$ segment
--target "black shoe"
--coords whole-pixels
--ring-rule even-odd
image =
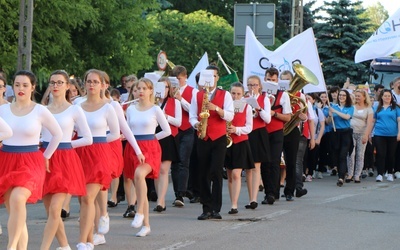
[[[183,197],[179,196],[175,199],[174,204],[174,206],[178,207],[182,207],[184,206],[184,202]]]
[[[63,209],[62,208],[61,214],[61,218],[68,218],[70,215],[70,213]]]
[[[347,183],[349,183],[353,181],[353,178],[346,178],[345,181]]]
[[[262,204],[266,204],[273,205],[275,201],[275,199],[273,195],[267,195],[266,197],[262,202]]]
[[[203,213],[199,216],[198,217],[197,219],[200,220],[207,220],[211,218],[211,213],[209,212],[205,212]]]
[[[264,190],[264,186],[263,185],[259,185],[259,192],[262,192]]]
[[[237,214],[238,213],[238,209],[236,208],[231,208],[231,210],[227,213],[230,214]]]
[[[152,191],[151,191],[148,197],[148,200],[153,202],[157,201],[158,197],[156,191],[154,190]]]
[[[200,197],[196,196],[194,196],[191,200],[190,198],[190,203],[199,203],[200,201]]]
[[[194,196],[193,193],[194,192],[188,191],[185,192],[185,198],[186,196],[189,200],[193,199]]]
[[[286,196],[286,201],[294,201],[294,199],[292,195],[286,195],[285,198]]]
[[[331,175],[332,176],[336,176],[337,172],[337,170],[335,167],[333,170],[332,168]]]
[[[121,195],[117,196],[117,203],[120,203],[121,201],[125,201],[125,196],[124,195]]]
[[[343,179],[338,179],[337,184],[338,187],[342,187],[343,185]]]
[[[296,189],[296,197],[300,198],[301,197],[307,194],[308,190],[307,192],[307,189],[301,188],[303,189]]]
[[[158,212],[166,211],[166,207],[162,207],[161,205],[158,205],[152,210]]]
[[[251,204],[245,205],[246,210],[247,209],[256,209],[258,207],[258,203],[254,201],[252,202],[249,203]]]
[[[222,219],[222,216],[218,213],[220,212],[213,212],[211,215],[211,219]]]
[[[111,201],[113,200],[109,200],[107,201],[108,207],[115,207],[119,204],[118,203]]]
[[[135,206],[133,205],[129,205],[127,209],[123,215],[124,218],[134,218],[135,216]]]

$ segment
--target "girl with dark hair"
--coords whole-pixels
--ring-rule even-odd
[[[62,205],[68,194],[72,195],[81,196],[86,195],[85,178],[81,162],[74,148],[80,147],[92,144],[92,136],[83,111],[80,107],[69,103],[66,98],[66,94],[70,86],[68,73],[62,70],[58,70],[51,73],[49,81],[50,91],[53,97],[53,101],[46,107],[53,115],[62,129],[63,133],[63,137],[57,149],[50,160],[50,173],[47,173],[43,189],[43,201],[48,217],[44,230],[42,243],[40,250],[49,249],[53,240],[56,235],[61,250],[67,250],[71,249],[68,244],[63,222],[60,216]],[[42,134],[43,143],[40,150],[44,151],[47,147],[51,138],[51,134],[47,129],[43,129]],[[81,138],[71,141],[75,126],[81,131]]]
[[[5,98],[4,100],[7,85],[6,84],[6,79],[2,76],[0,74],[0,105],[2,105],[8,103],[8,102]]]
[[[3,145],[0,151],[0,204],[4,203],[9,214],[8,227],[8,250],[23,249],[27,249],[28,239],[28,232],[26,222],[27,213],[26,208],[26,203],[35,203],[42,198],[42,188],[45,180],[46,170],[49,172],[49,160],[55,151],[62,138],[63,133],[56,120],[46,108],[32,101],[32,96],[36,86],[36,77],[32,72],[26,71],[18,71],[14,77],[13,82],[13,89],[15,94],[15,102],[8,104],[0,105],[0,117],[2,117],[12,130],[13,136],[7,139],[3,140]],[[38,143],[43,126],[50,131],[48,148],[43,152],[39,151]]]
[[[383,175],[386,171],[388,172],[387,181],[392,182],[393,180],[393,172],[397,140],[400,141],[400,108],[396,105],[396,101],[393,96],[391,91],[385,88],[380,95],[379,104],[375,111],[373,120],[374,126],[374,136],[373,138],[376,149],[376,164],[378,172],[376,179],[377,183],[383,181]]]
[[[341,187],[343,184],[345,176],[347,169],[347,155],[349,154],[350,148],[352,144],[352,130],[350,126],[350,120],[352,117],[354,112],[354,108],[352,105],[352,101],[349,92],[346,90],[340,90],[338,97],[338,104],[332,104],[329,110],[329,115],[328,122],[331,123],[333,118],[336,129],[335,135],[332,139],[331,142],[333,148],[332,152],[337,160],[338,158],[338,165],[339,169],[338,177],[337,186]]]

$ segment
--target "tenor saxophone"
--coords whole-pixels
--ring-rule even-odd
[[[206,137],[206,133],[208,124],[208,119],[210,115],[208,108],[207,110],[207,105],[209,102],[208,95],[209,97],[209,90],[207,87],[206,90],[203,96],[203,99],[201,111],[199,115],[200,121],[199,125],[198,126],[198,137],[199,139],[203,139]]]

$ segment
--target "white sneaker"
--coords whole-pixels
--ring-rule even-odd
[[[88,242],[89,243],[86,243],[87,250],[94,250],[94,245],[92,243]]]
[[[94,234],[93,238],[93,242],[94,246],[101,245],[106,243],[105,236],[102,234]]]
[[[400,179],[400,173],[398,170],[397,173],[396,171],[394,175],[396,179]]]
[[[134,218],[131,224],[131,227],[138,228],[141,226],[142,226],[144,218],[144,215],[142,214],[136,213]]]
[[[305,182],[312,182],[312,176],[311,175],[307,175],[306,180],[305,178]]]
[[[146,236],[151,232],[150,227],[143,226],[140,231],[135,235],[138,237],[142,237]]]
[[[72,250],[68,244],[67,246],[63,247],[57,247],[56,250]]]
[[[383,178],[382,175],[378,175],[376,178],[376,182],[382,182]]]
[[[77,244],[76,248],[77,246],[77,250],[90,250],[88,249],[86,244],[81,242],[82,243]]]
[[[390,182],[393,182],[393,174],[389,174],[388,173],[387,178],[386,180]]]
[[[109,231],[109,218],[108,214],[105,216],[101,216],[99,220],[98,231],[99,234],[103,234],[103,235],[108,233]]]
[[[322,172],[318,171],[317,174],[317,179],[323,179],[323,177]]]

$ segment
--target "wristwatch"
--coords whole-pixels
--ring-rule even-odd
[[[215,110],[217,113],[219,111],[219,107],[216,107]]]
[[[273,117],[277,117],[278,115],[278,113],[276,111],[273,116]]]

